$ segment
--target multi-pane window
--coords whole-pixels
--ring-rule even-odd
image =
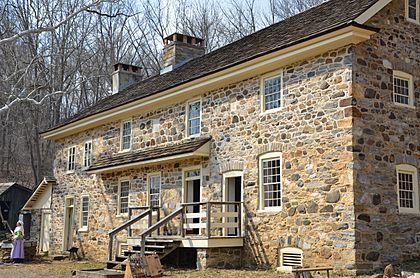
[[[83,164],[85,168],[87,168],[91,166],[92,158],[92,143],[91,141],[84,143],[84,155]]]
[[[279,74],[279,76],[270,77],[263,80],[263,93],[262,97],[263,107],[263,111],[267,111],[281,108],[282,102],[282,78]]]
[[[398,71],[394,71],[393,82],[393,101],[396,103],[404,105],[413,106],[414,106],[414,90],[413,79],[411,75],[403,72]]]
[[[200,134],[201,130],[201,102],[200,100],[188,103],[187,110],[187,130],[188,136]]]
[[[132,122],[130,121],[126,121],[122,123],[121,142],[121,150],[130,150],[131,148],[132,127]]]
[[[67,170],[70,171],[74,171],[75,169],[75,152],[76,148],[73,146],[68,149],[68,157]]]
[[[410,20],[420,23],[420,0],[406,0],[406,8],[407,18]]]
[[[149,180],[148,178],[149,186],[149,206],[154,207],[160,207],[160,202],[161,182],[161,178],[160,174],[151,174],[153,175],[149,175]]]
[[[129,188],[130,184],[129,181],[122,181],[120,182],[119,191],[119,208],[118,212],[119,214],[123,214],[128,213],[129,194]]]
[[[261,202],[261,209],[266,210],[274,209],[275,210],[281,208],[282,189],[281,166],[281,154],[277,153],[270,154],[264,155],[260,158],[260,164]]]
[[[81,203],[81,227],[82,229],[86,229],[88,228],[89,210],[89,196],[82,196]]]
[[[398,203],[400,212],[413,213],[419,213],[419,199],[418,186],[419,188],[417,177],[417,170],[414,166],[408,165],[397,165],[397,177],[398,199]]]

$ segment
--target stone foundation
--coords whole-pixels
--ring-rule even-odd
[[[37,253],[37,242],[35,241],[25,241],[24,244],[24,254],[25,260],[29,261],[33,259]],[[10,261],[10,257],[12,248],[12,243],[4,242],[3,242],[0,249],[0,262],[6,262]]]
[[[217,248],[197,249],[197,270],[203,270],[209,268],[217,268],[230,269],[234,269],[242,267],[242,256],[243,248],[225,247],[227,248]]]

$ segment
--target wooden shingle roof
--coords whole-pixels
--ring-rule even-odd
[[[48,132],[68,124],[108,110],[158,93],[167,90],[185,83],[273,52],[283,49],[335,30],[352,25],[361,26],[355,22],[357,18],[379,1],[377,0],[332,0],[270,26],[200,57],[194,59],[170,72],[149,78],[133,85],[121,92],[103,99],[72,117],[42,133]]]

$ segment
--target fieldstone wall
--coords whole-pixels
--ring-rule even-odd
[[[242,267],[242,252],[243,252],[242,248],[237,248],[227,247],[225,248],[217,248],[197,249],[197,269],[200,270],[211,268],[234,269]]]
[[[194,165],[202,167],[202,200],[222,200],[222,173],[230,171],[243,171],[244,178],[245,226],[245,246],[241,254],[243,266],[277,266],[279,242],[290,237],[291,246],[304,249],[304,261],[306,266],[320,266],[331,265],[342,271],[352,272],[355,268],[355,220],[353,184],[352,121],[351,105],[353,47],[344,47],[306,61],[287,66],[282,71],[284,86],[284,109],[274,113],[262,113],[260,107],[260,75],[202,95],[202,133],[212,136],[210,159],[188,160],[101,175],[88,175],[81,166],[83,159],[83,142],[93,139],[93,158],[114,156],[120,149],[120,122],[113,122],[59,141],[55,164],[57,183],[53,190],[52,215],[51,253],[61,253],[64,227],[64,202],[66,196],[75,196],[74,244],[79,247],[84,255],[99,260],[105,260],[108,240],[107,233],[127,218],[116,215],[118,180],[127,177],[131,179],[130,205],[145,205],[148,173],[162,172],[162,183],[163,213],[167,213],[182,201],[182,169]],[[154,111],[132,117],[133,129],[133,150],[139,150],[158,145],[171,144],[185,138],[185,103],[177,103]],[[259,156],[268,152],[282,152],[283,205],[281,211],[275,212],[260,211],[258,201],[259,197],[258,162]],[[82,194],[90,194],[89,232],[77,232],[80,224],[80,199]],[[66,173],[67,147],[76,145],[76,172]],[[224,252],[209,250],[213,257]],[[168,227],[175,234],[177,227]],[[119,240],[125,240],[122,233]]]
[[[404,0],[398,0],[391,3],[367,24],[380,28],[380,32],[370,40],[355,47],[354,60],[354,82],[352,104],[354,123],[353,131],[354,137],[353,141],[355,189],[356,227],[356,254],[357,266],[360,271],[371,271],[390,263],[395,263],[420,256],[420,244],[415,242],[415,234],[420,232],[420,214],[407,215],[398,213],[396,165],[403,163],[411,164],[420,170],[420,26],[405,20]],[[399,106],[393,103],[393,69],[413,74],[415,91],[415,107],[411,108]]]

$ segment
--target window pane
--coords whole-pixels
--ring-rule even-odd
[[[410,104],[410,80],[395,76],[394,77],[394,102],[397,103],[408,105]]]
[[[149,179],[149,205],[155,207],[159,207],[160,205],[160,193],[161,183],[160,176],[158,175],[154,176],[150,176]]]
[[[89,204],[89,197],[86,196],[82,198],[82,209],[81,207],[82,215],[82,227],[86,227],[88,226],[88,222]]]
[[[121,182],[120,187],[120,197],[119,195],[120,201],[120,213],[127,213],[128,211],[128,206],[129,188],[129,182],[127,181],[123,181],[125,182]]]
[[[279,75],[278,77],[272,78],[264,81],[264,95],[265,111],[278,108],[282,107],[281,106],[281,78]]]
[[[123,123],[122,138],[122,149],[125,150],[130,149],[131,147],[131,138],[132,128],[131,121],[130,121]]]
[[[264,192],[263,196],[264,200],[264,207],[281,207],[281,163],[279,157],[274,159],[267,159],[262,161],[262,178],[263,184],[262,184]]]
[[[400,205],[400,207],[405,208],[414,208],[414,189],[413,178],[413,174],[399,172],[398,175],[399,193],[400,201],[399,199]]]
[[[187,120],[188,126],[188,135],[193,135],[198,134],[200,133],[201,125],[200,117],[201,111],[201,106],[200,101],[189,104],[188,109],[188,122]]]
[[[410,19],[417,20],[417,1],[415,0],[409,0],[408,3],[408,16]]]

